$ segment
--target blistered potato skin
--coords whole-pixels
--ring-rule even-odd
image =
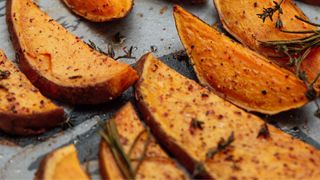
[[[278,28],[275,27],[275,19],[277,18],[277,14],[274,15],[274,22],[267,18],[264,23],[257,15],[262,13],[264,8],[268,8],[274,6],[273,0],[236,0],[238,1],[230,0],[213,0],[224,28],[234,37],[243,44],[248,47],[273,60],[273,62],[288,68],[291,71],[295,72],[295,68],[287,67],[288,59],[273,58],[280,55],[273,50],[265,47],[259,41],[288,40],[301,38],[308,36],[305,34],[294,34],[281,32]],[[296,5],[292,0],[285,0],[281,6],[283,10],[283,14],[281,17],[283,24],[283,30],[296,31],[316,30],[317,28],[301,21],[295,18],[295,15],[308,20],[308,18]],[[310,81],[311,83],[320,71],[320,48],[318,47],[313,49],[309,56],[302,62],[301,70],[306,72],[309,83]],[[319,94],[320,91],[320,80],[314,86]]]
[[[135,1],[131,0],[93,0],[89,1],[77,0],[63,0],[68,7],[75,13],[78,15],[83,17],[88,20],[95,22],[104,22],[123,18],[128,15],[133,7]]]
[[[70,33],[54,20],[42,11],[30,0],[21,1],[17,0],[9,0],[7,3],[7,19],[14,46],[17,52],[20,67],[29,79],[45,96],[64,102],[72,104],[98,104],[110,101],[121,95],[127,89],[134,84],[138,77],[134,69],[127,64],[118,62],[107,56],[91,48],[77,37]]]
[[[137,66],[140,78],[137,84],[135,93],[142,116],[159,142],[163,144],[179,162],[188,168],[191,173],[194,172],[194,167],[201,162],[204,166],[204,170],[201,175],[204,177],[214,179],[316,179],[320,178],[320,169],[318,168],[320,160],[320,152],[313,147],[284,133],[272,126],[268,126],[270,136],[262,137],[258,136],[264,121],[258,117],[250,114],[225,101],[207,89],[201,86],[195,82],[184,77],[156,59],[153,55],[147,54],[139,61]],[[234,140],[228,149],[217,154],[211,159],[206,159],[206,154],[210,148],[216,148],[219,141],[223,138],[226,139],[234,132]],[[202,129],[194,129],[192,125],[192,119],[196,119],[204,123]]]
[[[9,75],[4,78],[0,78],[0,129],[8,134],[24,136],[40,134],[47,130],[60,125],[65,122],[66,118],[65,117],[63,108],[57,106],[48,99],[43,96],[29,81],[22,72],[20,72],[16,66],[5,56],[4,52],[0,50],[0,69],[1,73],[5,72]]]
[[[301,107],[307,103],[308,101],[305,95],[307,88],[305,84],[290,72],[277,66],[264,57],[249,49],[233,41],[188,12],[177,6],[174,9],[174,14],[176,25],[181,41],[185,48],[191,60],[198,78],[203,85],[211,87],[218,95],[239,106],[249,111],[253,111],[268,114],[276,114],[280,112]]]
[[[158,144],[156,140],[152,136],[149,143],[148,142],[148,135],[146,132],[146,127],[142,123],[139,118],[132,104],[128,103],[118,111],[113,119],[117,127],[119,134],[120,138],[120,142],[125,152],[128,153],[131,148],[133,149],[131,154],[130,159],[138,159],[143,152],[144,147],[148,143],[148,145],[146,155],[136,175],[136,179],[173,179],[171,180],[180,179],[188,179],[185,174],[165,152]],[[120,169],[117,166],[117,164],[106,141],[102,139],[100,145],[99,157],[100,171],[103,179],[125,179],[121,173]],[[137,161],[130,161],[134,169],[137,167]],[[131,147],[138,136],[140,136],[139,140],[133,148]]]

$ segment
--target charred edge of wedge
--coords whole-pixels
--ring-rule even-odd
[[[81,13],[70,5],[69,6],[68,0],[63,0],[64,3],[68,8],[70,10],[77,15],[82,17],[90,21],[99,23],[100,22],[106,22],[119,20],[124,18],[128,16],[132,10],[134,6],[135,5],[134,0],[131,0],[131,5],[130,7],[122,16],[118,17],[111,18],[107,17],[104,18],[101,16],[90,15],[90,13],[84,13],[86,14]]]
[[[141,57],[141,58],[137,63],[136,69],[139,74],[140,78],[136,84],[135,89],[135,96],[138,103],[137,104],[140,111],[146,122],[151,129],[152,133],[156,138],[159,142],[163,144],[165,149],[176,157],[185,168],[192,174],[194,171],[198,162],[186,153],[182,148],[175,144],[173,140],[162,131],[159,124],[153,119],[156,119],[152,116],[152,112],[148,109],[148,105],[143,101],[142,96],[140,92],[140,85],[143,81],[142,72],[143,74],[144,68],[145,62],[146,62],[148,58],[153,58],[153,55],[150,53],[148,53]],[[213,179],[205,169],[202,173],[196,176],[198,178],[209,179]]]
[[[43,133],[46,131],[64,123],[65,121],[64,110],[61,108],[57,109],[57,110],[41,114],[37,114],[28,116],[22,116],[15,114],[4,114],[0,113],[0,129],[5,132],[9,134],[16,135],[22,135],[24,136],[35,135]]]
[[[216,10],[218,13],[219,18],[222,24],[224,29],[229,33],[242,44],[247,47],[254,50],[257,48],[250,47],[246,44],[244,40],[237,35],[229,28],[227,24],[224,20],[225,19],[223,14],[219,5],[220,4],[216,2],[221,0],[213,0],[214,5]],[[290,0],[289,3],[295,8],[299,15],[298,16],[303,18],[305,19],[309,19],[300,8],[298,8],[296,4]],[[274,51],[276,53],[274,50],[260,45],[259,46],[264,48],[265,49]],[[257,14],[259,13],[258,11]],[[259,18],[258,20],[260,20]]]
[[[320,5],[320,1],[318,0],[300,0],[303,2],[308,3],[314,5]]]
[[[22,72],[26,74],[31,83],[38,87],[42,94],[47,97],[71,104],[75,104],[90,105],[99,104],[111,101],[119,96],[132,85],[139,78],[133,68],[128,65],[127,71],[118,76],[122,78],[117,80],[117,77],[111,79],[107,82],[105,82],[88,87],[66,87],[58,85],[41,76],[38,72],[31,67],[24,55],[23,50],[20,46],[18,39],[17,34],[14,28],[13,21],[11,16],[12,12],[12,0],[8,0],[6,6],[7,10],[6,12],[6,16],[8,27],[10,34],[10,38],[16,50],[17,59],[19,60],[19,66]],[[114,84],[122,85],[119,87],[113,85]],[[117,87],[117,89],[113,88]]]

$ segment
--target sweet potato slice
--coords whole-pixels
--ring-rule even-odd
[[[88,1],[80,0],[63,0],[65,3],[74,13],[87,19],[94,22],[104,22],[122,18],[126,16],[131,10],[134,4],[133,0],[92,0]]]
[[[138,63],[137,68],[140,73],[140,79],[136,85],[136,97],[143,116],[157,140],[161,143],[185,166],[193,173],[196,166],[198,170],[204,168],[202,175],[214,179],[320,179],[320,152],[313,147],[284,133],[272,126],[266,125],[263,120],[242,110],[218,97],[214,93],[191,80],[187,79],[156,59],[153,55],[147,53]]]
[[[54,151],[49,154],[42,160],[39,168],[37,172],[36,173],[35,179],[38,180],[59,180],[68,179],[85,180],[89,180],[88,176],[82,168],[77,156],[77,152],[75,147],[73,144],[65,147],[63,147]]]
[[[36,87],[38,87],[43,94],[54,99],[75,104],[96,104],[108,101],[118,96],[136,81],[138,77],[133,68],[126,64],[118,62],[107,56],[99,52],[92,49],[78,38],[70,33],[59,24],[42,11],[30,0],[9,0],[7,3],[7,16],[11,32],[16,50],[19,56],[19,62],[22,70]]]
[[[18,135],[33,135],[42,133],[46,130],[56,126],[64,122],[65,121],[64,110],[54,104],[48,99],[41,95],[41,94],[29,81],[24,74],[20,72],[10,60],[8,60],[4,53],[0,49],[0,129],[8,133]]]
[[[273,0],[236,0],[238,1],[230,0],[214,0],[215,6],[219,14],[221,22],[222,22],[225,29],[238,40],[245,45],[265,56],[270,57],[274,57],[279,55],[274,50],[265,47],[258,41],[288,40],[296,39],[308,36],[308,34],[303,35],[299,34],[293,34],[281,32],[278,28],[275,27],[275,21],[271,21],[268,19],[264,22],[256,15],[262,12],[264,8],[272,7],[274,5]],[[316,28],[295,18],[297,16],[308,19],[300,9],[290,0],[285,0],[281,6],[284,14],[280,17],[284,25],[283,30],[298,31],[315,30]],[[320,71],[320,48],[315,48],[303,62],[302,65],[301,70],[306,72],[309,81],[311,82],[317,75]],[[274,62],[284,66],[289,61],[281,59],[275,57]],[[317,91],[320,91],[319,82],[315,86]],[[294,71],[293,67],[288,70]]]
[[[201,83],[212,88],[218,95],[247,110],[259,112],[267,114],[274,114],[291,109],[300,107],[308,102],[305,96],[308,87],[290,72],[280,68],[268,61],[267,59],[235,42],[200,20],[177,5],[174,9],[174,15],[179,36],[191,60],[197,75]]]
[[[131,154],[129,158],[132,159],[131,162],[133,169],[136,169],[138,165],[138,160],[143,154],[145,148],[146,148],[144,160],[141,163],[136,173],[136,179],[187,179],[184,173],[168,156],[161,148],[157,143],[154,138],[149,135],[144,126],[140,121],[131,103],[127,103],[115,116],[113,120],[115,122],[120,138],[120,142],[126,154],[131,150]],[[100,169],[103,179],[125,179],[115,160],[113,155],[111,152],[110,147],[106,141],[102,139],[100,146],[99,160],[100,162]]]

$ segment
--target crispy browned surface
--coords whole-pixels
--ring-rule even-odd
[[[192,172],[196,162],[203,162],[205,169],[204,174],[212,178],[219,179],[320,179],[320,152],[313,147],[298,140],[280,131],[272,126],[268,126],[270,134],[269,138],[257,137],[262,125],[265,124],[263,120],[244,111],[225,101],[207,89],[199,85],[195,82],[184,77],[156,59],[153,55],[147,53],[138,63],[140,79],[136,85],[136,96],[143,116],[147,123],[158,140],[185,166]],[[227,139],[233,131],[235,139],[228,149],[215,155],[212,159],[207,159],[206,154],[210,148],[216,148],[218,143],[222,138]],[[193,119],[204,122],[203,129],[195,128],[191,124]]]
[[[125,17],[131,10],[134,4],[133,0],[92,0],[88,1],[80,0],[63,0],[68,7],[75,13],[91,21],[97,22],[101,22],[110,21],[115,19],[119,19]]]
[[[123,147],[125,152],[128,153],[134,142],[139,136],[138,143],[134,146],[131,154],[130,159],[137,159],[140,158],[144,148],[148,139],[148,135],[144,126],[140,121],[131,103],[127,103],[115,116],[114,118],[120,137],[120,141]],[[165,180],[188,179],[181,169],[178,168],[174,161],[171,160],[168,156],[161,148],[153,138],[149,143],[147,151],[146,156],[139,169],[136,176],[136,179],[161,179]],[[100,153],[99,157],[101,176],[102,174],[103,179],[124,179],[121,173],[120,169],[117,168],[117,164],[106,142],[102,139],[100,146]],[[131,160],[134,170],[138,164],[136,160]],[[139,134],[144,133],[141,135]]]
[[[5,55],[1,49],[0,52],[0,129],[8,133],[18,135],[31,135],[43,133],[46,130],[56,126],[64,122],[65,121],[64,110],[54,104],[48,99],[41,95],[41,94],[29,81],[15,66]]]
[[[215,6],[225,29],[243,44],[267,57],[273,57],[278,55],[273,50],[263,47],[258,41],[287,40],[301,38],[307,36],[307,35],[284,33],[275,27],[275,21],[271,21],[268,19],[264,22],[256,15],[262,12],[264,8],[272,7],[274,5],[273,0],[236,0],[238,1],[230,0],[214,0]],[[296,15],[305,19],[308,19],[300,9],[290,0],[286,0],[282,5],[284,15],[280,16],[284,26],[283,30],[299,31],[302,30],[313,30],[317,28],[296,19],[295,16]],[[306,72],[310,82],[314,79],[320,71],[320,48],[315,48],[311,54],[302,62],[302,70]],[[274,59],[274,62],[281,64],[289,62],[277,59]],[[319,84],[320,80],[315,86],[318,92],[320,91]],[[290,70],[295,70],[291,68]]]
[[[299,0],[310,4],[316,5],[320,5],[320,1],[318,0]]]
[[[177,5],[174,9],[174,15],[179,36],[191,60],[196,73],[201,83],[212,88],[217,94],[235,104],[247,110],[270,114],[274,114],[291,109],[297,108],[302,106],[308,102],[305,96],[307,89],[304,83],[297,78],[290,72],[280,68],[271,63],[265,58],[254,52],[233,41],[197,18]]]
[[[30,0],[9,0],[7,3],[7,16],[10,30],[13,37],[15,47],[19,56],[19,62],[22,70],[36,87],[38,87],[43,94],[54,99],[75,104],[96,104],[108,101],[118,96],[136,81],[138,77],[133,68],[126,64],[118,62],[92,49],[78,38],[71,34],[59,24],[42,11]]]
[[[63,147],[52,152],[45,157],[41,162],[37,172],[36,171],[35,178],[37,180],[65,180],[69,179],[80,180],[89,180],[88,176],[82,168],[77,156],[77,152],[75,147],[73,144],[65,147]]]

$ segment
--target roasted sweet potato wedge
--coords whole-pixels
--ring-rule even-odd
[[[133,0],[92,0],[88,1],[82,0],[63,0],[68,7],[75,13],[80,16],[84,17],[84,18],[94,22],[104,22],[122,18],[126,16],[131,10],[134,4]]]
[[[16,135],[33,135],[42,133],[46,130],[54,127],[64,122],[65,121],[64,110],[54,104],[48,99],[41,95],[41,94],[29,81],[24,74],[20,72],[10,60],[8,60],[4,53],[0,49],[0,129],[8,133]]]
[[[54,151],[49,154],[42,160],[39,168],[37,172],[36,173],[35,179],[38,180],[65,180],[69,179],[80,180],[89,180],[88,176],[82,168],[77,156],[77,152],[75,146],[73,145],[69,145],[65,147],[63,147]]]
[[[139,119],[132,104],[128,103],[119,111],[111,121],[114,121],[119,134],[119,140],[125,153],[131,153],[128,156],[131,160],[132,169],[136,170],[136,179],[188,179],[184,173],[168,156],[161,148]],[[100,160],[100,169],[103,179],[126,179],[118,165],[111,151],[110,145],[103,138],[100,145],[99,162]],[[144,159],[139,163],[141,156]]]
[[[263,120],[242,110],[218,97],[214,93],[198,84],[192,80],[187,79],[156,59],[153,55],[147,54],[137,63],[137,68],[140,75],[140,79],[136,85],[136,97],[142,114],[145,120],[158,141],[164,145],[181,163],[189,169],[192,174],[197,174],[201,172],[204,177],[215,179],[320,179],[320,152],[313,147],[284,133],[272,126],[267,125]]]
[[[279,55],[273,49],[267,48],[258,41],[290,40],[296,39],[308,36],[308,34],[295,34],[282,32],[277,28],[275,26],[275,21],[271,22],[268,18],[264,23],[257,15],[263,11],[263,8],[268,8],[273,6],[274,4],[273,0],[236,0],[238,1],[230,0],[214,0],[215,6],[219,14],[221,22],[222,22],[225,29],[238,40],[245,45],[265,56],[270,57],[274,57]],[[283,15],[281,19],[283,23],[283,30],[298,31],[315,30],[316,28],[295,18],[296,15],[304,19],[308,19],[300,9],[295,4],[292,0],[285,0],[281,6],[283,10]],[[301,71],[305,71],[310,82],[315,78],[320,71],[320,48],[315,48],[302,63]],[[272,61],[284,66],[288,63],[288,60],[276,58]],[[317,91],[320,91],[319,84],[318,82],[315,87]],[[294,71],[294,69],[287,66],[289,70]]]
[[[174,15],[179,36],[191,60],[196,73],[201,83],[212,88],[217,94],[231,102],[247,110],[259,112],[267,114],[274,114],[291,109],[298,108],[309,102],[305,96],[307,89],[306,85],[294,75],[290,72],[280,68],[268,61],[267,59],[235,42],[178,6],[174,6]]]
[[[134,69],[128,65],[123,63],[117,62],[111,58],[93,49],[76,37],[70,33],[54,20],[42,11],[30,0],[9,0],[7,3],[7,17],[16,50],[19,56],[19,62],[22,70],[36,87],[38,87],[43,94],[51,98],[74,104],[96,104],[108,101],[118,96],[136,81],[138,77]]]

